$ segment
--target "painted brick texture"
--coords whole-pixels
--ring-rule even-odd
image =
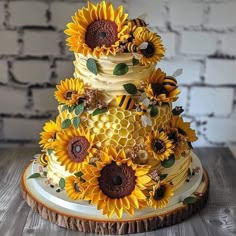
[[[164,58],[157,66],[163,69],[169,76],[178,68],[183,68],[183,74],[176,78],[182,91],[175,105],[183,106],[185,110],[184,114],[186,121],[191,121],[199,136],[199,141],[194,145],[199,146],[232,145],[236,143],[236,58],[236,16],[235,12],[236,4],[235,0],[125,0],[110,0],[116,7],[123,4],[131,19],[142,15],[153,31],[161,35],[163,43],[167,50]],[[46,1],[42,0],[5,0],[0,2],[0,136],[1,144],[24,142],[35,144],[39,139],[39,135],[45,121],[53,118],[57,111],[57,103],[54,97],[55,84],[66,78],[73,77],[74,68],[73,63],[74,57],[65,44],[65,36],[63,32],[71,18],[77,9],[87,5],[86,1],[80,0],[67,1],[63,0]],[[101,0],[93,0],[94,4]],[[221,127],[219,136],[219,127]]]

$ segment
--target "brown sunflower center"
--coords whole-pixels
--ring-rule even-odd
[[[113,45],[118,39],[118,28],[114,21],[106,20],[97,20],[93,22],[87,27],[85,38],[85,40],[86,44],[92,49],[96,48],[97,47],[101,47],[104,45],[107,47],[109,47]]]
[[[71,100],[72,99],[72,95],[76,93],[75,91],[71,90],[67,90],[64,94],[64,98],[67,100]]]
[[[156,190],[155,191],[153,198],[158,201],[159,200],[163,199],[164,196],[166,191],[166,187],[163,185],[162,185]]]
[[[152,148],[154,151],[155,152],[159,154],[164,153],[166,151],[166,147],[164,142],[162,140],[158,139],[153,139],[152,142]]]
[[[167,96],[168,92],[163,86],[163,85],[156,83],[151,83],[151,86],[153,94],[155,97],[159,96],[161,94],[166,94]]]
[[[122,198],[131,194],[135,187],[136,178],[135,173],[135,171],[130,167],[125,164],[123,164],[119,166],[114,162],[110,163],[112,164],[107,165],[103,168],[101,172],[101,176],[99,178],[99,184],[100,188],[104,194],[110,198]]]
[[[88,154],[88,150],[90,146],[90,144],[86,138],[82,136],[77,136],[73,138],[72,138],[69,143],[67,148],[68,150],[69,158],[74,162],[78,163],[83,162],[86,157]]]
[[[79,189],[78,183],[74,183],[74,188],[75,192],[80,192],[80,187]]]
[[[147,42],[148,44],[146,48],[147,49],[141,49],[141,53],[147,58],[148,58],[152,57],[155,53],[155,48],[152,42]]]

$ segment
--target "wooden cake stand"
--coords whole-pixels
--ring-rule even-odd
[[[143,212],[140,209],[139,213],[132,217],[127,215],[121,219],[108,219],[100,213],[96,216],[97,211],[95,206],[90,205],[84,201],[80,204],[78,204],[74,201],[67,203],[65,193],[57,194],[54,188],[54,193],[47,193],[53,190],[48,185],[47,188],[40,188],[46,179],[28,179],[30,171],[32,171],[33,162],[27,166],[22,175],[21,181],[22,195],[29,206],[45,219],[62,227],[87,233],[106,234],[125,234],[140,233],[154,230],[176,224],[188,218],[203,208],[207,201],[209,185],[209,179],[206,171],[202,169],[202,176],[200,180],[200,185],[198,182],[198,186],[191,196],[195,196],[195,201],[185,204],[181,201],[166,207],[165,209],[158,210],[150,209]]]

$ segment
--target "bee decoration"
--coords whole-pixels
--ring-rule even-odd
[[[126,47],[128,52],[138,52],[139,49],[137,45],[136,45],[132,42],[128,42],[130,43],[127,43]]]
[[[152,126],[152,120],[146,115],[148,111],[148,107],[150,103],[150,100],[147,98],[145,98],[141,103],[137,104],[136,105],[136,110],[138,114],[139,115],[141,116],[141,120],[142,124],[144,127],[148,126]]]
[[[47,166],[48,162],[48,155],[47,157],[46,153],[41,153],[39,156],[38,160],[41,165],[45,167]]]
[[[175,71],[172,76],[166,76],[163,80],[163,86],[166,90],[170,92],[171,91],[178,87],[177,85],[177,81],[175,77],[176,77],[182,74],[183,70],[181,69],[179,69]]]
[[[183,110],[182,106],[177,106],[172,110],[172,114],[175,116],[177,116],[183,113],[184,112],[184,108]]]
[[[131,96],[129,95],[120,95],[116,96],[116,101],[118,106],[124,110],[130,110],[134,108],[135,102]]]
[[[140,17],[138,18],[137,18],[129,20],[129,21],[131,25],[131,26],[135,27],[133,26],[142,27],[146,27],[149,25],[144,21],[146,20],[141,19],[141,17]]]

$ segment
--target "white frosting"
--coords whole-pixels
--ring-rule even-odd
[[[87,57],[81,54],[76,53],[75,56],[76,60],[74,61],[75,69],[74,78],[81,78],[87,85],[91,86],[91,88],[100,90],[104,92],[108,97],[109,101],[113,99],[115,95],[122,95],[126,94],[126,93],[123,87],[124,84],[131,83],[136,84],[136,85],[150,77],[154,70],[156,64],[152,64],[147,66],[141,65],[137,65],[133,66],[133,57],[132,53],[120,53],[115,56],[110,55],[108,56],[102,56],[98,59],[93,58],[96,62],[98,69],[98,74],[96,75],[90,71],[88,69],[86,65],[87,61],[91,56]],[[123,63],[127,64],[129,68],[128,72],[124,75],[118,76],[113,74],[114,69],[119,63]]]

